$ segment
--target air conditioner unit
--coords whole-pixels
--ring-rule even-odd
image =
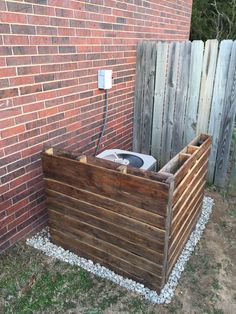
[[[108,160],[119,163],[119,164],[128,165],[145,170],[154,171],[156,170],[156,163],[157,163],[156,159],[149,155],[123,150],[117,149],[110,149],[104,151],[96,156],[96,157]]]

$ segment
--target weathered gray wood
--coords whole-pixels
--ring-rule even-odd
[[[211,102],[212,100],[212,94],[215,75],[217,58],[218,52],[218,40],[208,40],[205,45],[205,48],[203,64],[202,77],[200,94],[199,105],[199,109],[197,127],[197,133],[207,133]]]
[[[184,124],[187,99],[188,86],[189,76],[190,63],[191,47],[191,42],[188,41],[180,43],[180,53],[179,68],[179,72],[176,93],[175,113],[174,120],[173,131],[172,142],[171,157],[177,154],[183,147]]]
[[[190,70],[188,88],[187,104],[186,109],[185,122],[184,145],[187,145],[196,135],[197,120],[198,108],[199,98],[201,79],[202,68],[203,58],[204,45],[203,41],[193,41],[191,44],[191,53]]]
[[[221,130],[219,140],[219,145],[217,155],[215,177],[215,181],[214,181],[217,186],[223,187],[224,185],[227,172],[227,166],[229,157],[230,143],[231,142],[233,126],[235,113],[236,103],[236,41],[234,41],[231,55],[227,81],[226,88],[225,99],[224,104],[225,102],[223,113],[221,126]]]
[[[180,52],[180,42],[170,42],[169,54],[167,74],[167,83],[166,88],[164,108],[163,123],[162,149],[161,156],[161,167],[170,159],[171,155],[171,149],[173,129],[174,115],[175,104],[178,75],[179,56]]]
[[[146,44],[145,63],[145,70],[144,85],[143,87],[144,91],[143,104],[142,121],[141,128],[142,132],[141,143],[141,152],[146,154],[150,154],[152,127],[153,103],[154,97],[154,90],[155,76],[156,54],[156,43],[151,42]]]
[[[230,58],[232,47],[233,42],[230,40],[225,40],[221,42],[220,47],[218,59],[215,79],[213,95],[210,117],[208,132],[212,137],[212,145],[211,152],[209,160],[208,182],[212,183],[214,179],[214,174],[216,158],[220,132],[221,123],[222,115],[224,105],[224,101],[227,79],[228,75]]]
[[[229,180],[229,184],[228,191],[229,195],[236,197],[236,129],[235,127],[235,131],[233,135],[232,144],[232,158],[231,171]],[[236,128],[236,125],[235,126]]]
[[[135,90],[134,111],[134,117],[133,138],[133,150],[137,152],[141,152],[141,127],[140,129],[142,117],[143,97],[143,90],[144,92],[143,86],[145,63],[145,53],[146,45],[144,42],[140,42],[137,47],[136,66],[136,81]]]
[[[205,49],[202,41],[184,42],[143,42],[138,46],[137,57],[137,70],[134,123],[134,150],[152,155],[158,159],[159,170],[195,136],[200,133],[210,133],[213,137],[213,145],[209,163],[209,171],[208,180],[213,183],[216,172],[216,162],[222,148],[225,152],[223,158],[228,160],[229,150],[229,143],[222,144],[220,139],[221,133],[227,132],[229,141],[231,136],[228,129],[228,125],[232,122],[233,117],[228,121],[223,122],[224,116],[228,117],[227,109],[223,109],[226,97],[225,91],[228,89],[230,78],[233,74],[232,68],[229,72],[233,42],[229,40],[222,41],[218,54],[219,45],[217,40],[208,40],[205,44]],[[226,173],[224,169],[220,176],[222,181]],[[221,125],[227,126],[228,130],[223,130]],[[219,162],[217,167],[221,168]]]
[[[165,42],[158,42],[157,45],[156,71],[155,86],[154,98],[153,119],[152,135],[151,154],[153,156],[156,158],[160,167],[161,153],[161,149],[162,129],[162,125],[164,106],[164,101],[166,86],[166,76],[168,61],[168,57],[169,43]]]

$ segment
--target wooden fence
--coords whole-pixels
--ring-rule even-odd
[[[142,170],[89,156],[78,157],[55,148],[48,149],[42,155],[42,162],[45,182],[49,219],[50,233],[54,242],[77,253],[81,256],[92,260],[110,268],[119,274],[145,284],[146,286],[159,292],[166,282],[170,273],[198,219],[201,212],[202,201],[211,143],[211,137],[201,134],[171,160],[157,173]]]
[[[224,186],[228,163],[236,103],[236,41],[224,40],[219,44],[217,40],[208,40],[205,44],[201,41],[169,42],[139,42],[137,49],[136,83],[134,117],[133,151],[150,154],[157,158],[159,167],[161,167],[186,145],[192,139],[201,132],[212,135],[212,148],[209,163],[208,181],[219,186]]]

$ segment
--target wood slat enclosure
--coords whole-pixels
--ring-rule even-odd
[[[170,159],[199,133],[206,133],[212,135],[212,148],[209,162],[208,181],[221,187],[225,185],[232,135],[233,125],[236,107],[236,41],[224,40],[219,43],[217,40],[208,40],[205,44],[201,41],[165,42],[157,42],[141,41],[137,47],[135,101],[134,110],[133,151],[143,153],[150,154],[158,160],[159,168],[163,167]]]
[[[209,136],[202,134],[196,138],[171,160],[158,172],[145,171],[89,156],[79,156],[54,148],[47,149],[42,155],[42,161],[46,191],[50,230],[53,241],[57,244],[76,253],[80,256],[90,259],[113,270],[117,273],[142,283],[148,287],[159,292],[166,282],[169,274],[199,216],[201,207],[211,141]]]

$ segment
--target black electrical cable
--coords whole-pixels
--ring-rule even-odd
[[[95,151],[95,156],[96,156],[99,150],[99,147],[105,131],[106,127],[107,120],[108,114],[108,90],[105,90],[105,104],[104,119],[102,131],[99,137],[98,143]]]

